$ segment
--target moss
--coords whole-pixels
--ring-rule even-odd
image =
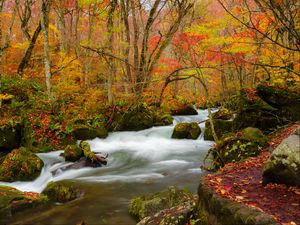
[[[233,113],[228,109],[224,107],[223,107],[216,112],[212,114],[212,118],[215,119],[228,120],[232,118],[233,117]]]
[[[97,161],[97,157],[96,157],[95,153],[94,153],[91,151],[89,143],[85,142],[86,141],[81,141],[79,146],[82,150],[83,151],[83,155],[90,161],[92,162],[96,162]]]
[[[183,106],[178,109],[172,111],[172,114],[175,115],[198,115],[198,113],[194,106],[192,105],[185,105]]]
[[[171,125],[173,123],[173,119],[171,115],[169,114],[164,114],[162,115],[159,113],[158,112],[155,116],[154,122],[154,126],[160,126]]]
[[[72,133],[74,137],[75,138],[79,140],[88,140],[93,139],[97,137],[99,138],[103,138],[107,137],[108,133],[106,129],[103,127],[96,128],[92,128],[88,126],[84,125],[78,125],[74,127],[74,129]]]
[[[2,149],[7,150],[20,147],[21,141],[21,124],[19,123],[12,126],[10,125],[1,126],[0,129],[0,150]]]
[[[172,138],[179,139],[197,139],[201,133],[201,129],[200,128],[196,122],[191,122],[193,123],[178,123],[175,127],[172,134]]]
[[[214,147],[210,149],[209,154],[211,154],[213,158],[212,161],[215,169],[222,167],[227,163],[232,162],[239,162],[248,158],[258,155],[261,151],[261,147],[267,146],[267,140],[268,140],[265,136],[259,129],[255,128],[249,127],[231,136],[227,137],[223,139]]]
[[[70,161],[74,162],[78,160],[82,155],[83,157],[83,152],[81,148],[76,145],[69,145],[65,148],[64,152],[64,156],[66,161]]]
[[[0,186],[0,223],[6,224],[5,219],[9,219],[10,218],[16,213],[27,208],[32,208],[38,205],[43,204],[48,200],[46,196],[40,195],[36,193],[31,194],[33,193],[27,194],[22,192],[12,187]]]
[[[64,186],[64,185],[53,182],[50,182],[42,193],[43,194],[45,195],[52,201],[63,203],[74,200],[76,197],[76,190],[71,187]]]
[[[9,182],[18,181],[29,181],[34,179],[38,177],[39,176],[43,166],[43,161],[37,156],[23,147],[14,150],[6,156],[3,162],[0,166],[0,180]]]
[[[129,213],[139,219],[141,219],[148,216],[152,216],[160,211],[164,209],[166,209],[183,204],[185,202],[190,201],[193,199],[193,195],[188,191],[179,189],[172,187],[171,186],[168,190],[149,195],[142,196],[135,198],[130,201],[129,208]]]
[[[226,133],[230,133],[234,130],[233,127],[233,121],[229,120],[218,119],[214,119],[213,121],[214,127],[215,132],[219,140],[222,136],[228,134]],[[204,140],[214,140],[213,138],[211,126],[209,121],[206,121],[205,124],[204,136]]]

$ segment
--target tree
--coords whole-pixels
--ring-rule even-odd
[[[43,33],[44,41],[44,67],[45,71],[46,85],[48,97],[48,98],[51,102],[53,99],[51,87],[51,66],[49,54],[49,32],[48,30],[49,26],[49,22],[50,4],[51,4],[50,0],[41,0],[41,25]]]

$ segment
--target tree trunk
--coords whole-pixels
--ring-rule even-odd
[[[41,24],[41,22],[40,21],[32,37],[31,38],[30,43],[23,58],[22,58],[21,62],[18,67],[18,74],[22,76],[23,72],[29,61],[31,57],[33,50],[34,47],[37,39],[42,29]]]
[[[4,52],[9,46],[10,44],[11,35],[13,26],[15,21],[15,18],[20,1],[21,0],[15,0],[15,6],[13,10],[13,11],[9,25],[6,37],[5,36],[4,45],[2,46],[0,46],[0,59],[1,59]],[[3,1],[1,4],[1,10],[2,12],[3,5]],[[0,34],[1,34],[0,38],[3,38],[2,37],[2,28]],[[1,18],[1,14],[0,16]],[[0,40],[1,42],[1,39]]]
[[[114,25],[114,18],[113,18],[118,2],[117,0],[111,0],[110,3],[110,8],[108,14],[107,24],[108,38],[108,47],[112,55],[114,52],[114,42],[115,36],[113,31]],[[107,81],[108,96],[108,100],[109,104],[113,104],[114,98],[113,93],[113,89],[112,91],[113,86],[114,78],[116,71],[115,61],[113,57],[109,57],[108,60],[110,69],[109,70],[109,75]]]
[[[48,97],[48,99],[52,102],[53,99],[51,87],[51,70],[49,52],[49,34],[48,30],[49,26],[49,20],[50,4],[50,0],[41,0],[41,6],[42,4],[41,13],[41,25],[43,33],[44,41],[44,65],[45,71],[46,85]]]

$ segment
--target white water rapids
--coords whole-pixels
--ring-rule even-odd
[[[109,153],[107,166],[96,168],[71,169],[60,173],[54,172],[70,163],[65,161],[60,155],[64,151],[57,151],[49,153],[42,153],[38,154],[45,164],[40,176],[35,180],[31,182],[14,182],[12,183],[0,182],[0,185],[5,185],[14,187],[22,191],[26,191],[41,192],[50,181],[71,180],[82,182],[100,182],[104,183],[121,182],[125,183],[128,182],[147,182],[162,179],[175,178],[178,176],[184,176],[188,174],[201,173],[199,166],[203,156],[212,144],[212,142],[204,141],[202,135],[196,140],[183,140],[171,139],[171,134],[176,123],[181,122],[200,122],[207,118],[207,110],[198,110],[198,115],[194,116],[174,116],[174,120],[173,125],[160,127],[154,127],[149,129],[136,132],[116,132],[110,133],[106,139],[95,139],[89,141],[92,150],[98,152]],[[203,129],[204,125],[203,123],[199,125]]]

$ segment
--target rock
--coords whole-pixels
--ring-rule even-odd
[[[25,209],[34,207],[44,203],[48,200],[47,199],[46,197],[37,193],[27,193],[29,192],[24,193],[12,187],[0,186],[0,223],[3,224],[7,224],[6,221],[14,216],[14,214]]]
[[[224,198],[218,195],[206,184],[205,179],[201,178],[200,183],[198,190],[198,197],[199,199],[198,212],[201,216],[199,219],[201,224],[206,225],[204,224],[222,225],[220,224],[233,225],[281,225],[275,221],[273,217],[254,207],[249,207],[241,203]],[[195,218],[196,221],[199,218]]]
[[[194,106],[192,105],[185,105],[180,108],[172,111],[172,114],[175,115],[198,115],[198,113]]]
[[[279,115],[286,118],[287,120],[296,121],[300,120],[300,97],[299,93],[294,93],[285,89],[282,89],[266,85],[267,84],[262,84],[257,87],[257,94],[266,102],[270,105],[278,109],[279,109],[278,115]]]
[[[196,122],[191,122],[193,123],[178,123],[175,127],[172,134],[172,138],[177,139],[194,139],[194,140],[198,138],[201,133],[201,129],[200,128]]]
[[[21,124],[17,124],[13,126],[1,126],[0,131],[0,150],[4,150],[5,151],[20,147],[21,143],[21,137],[22,139],[21,132]]]
[[[261,147],[267,146],[267,140],[268,140],[265,136],[259,129],[250,127],[223,139],[218,142],[217,145],[210,149],[208,154],[211,154],[213,158],[213,163],[214,169],[218,169],[222,167],[226,164],[232,162],[239,162],[248,158],[258,155],[261,151]]]
[[[257,89],[244,88],[240,92],[240,94],[234,97],[227,103],[226,107],[235,112],[236,116],[234,117],[233,124],[233,131],[237,131],[247,127],[255,127],[261,129],[265,133],[272,131],[278,127],[276,126],[282,125],[286,122],[280,117],[282,116],[278,116],[279,110],[266,102],[258,94]]]
[[[124,119],[123,129],[121,130],[132,131],[137,131],[146,129],[150,128],[154,125],[153,122],[153,116],[151,113],[144,111],[139,112],[132,111],[125,114]]]
[[[75,138],[79,140],[88,140],[96,138],[96,137],[101,138],[106,138],[108,135],[108,131],[103,127],[96,128],[92,128],[88,126],[84,125],[76,125],[72,133],[74,137]]]
[[[23,147],[14,150],[7,155],[4,160],[0,166],[0,180],[9,182],[18,181],[28,181],[32,180],[36,178],[40,175],[43,165],[43,161],[37,156]]]
[[[280,145],[274,150],[270,157],[266,162],[263,169],[263,183],[264,185],[271,182],[274,183],[281,183],[289,185],[295,185],[300,186],[300,135],[295,133],[282,141]]]
[[[233,113],[228,109],[224,107],[220,108],[217,112],[213,113],[212,114],[212,118],[213,120],[217,119],[224,120],[229,120],[233,118]]]
[[[182,216],[187,219],[185,215],[189,215],[193,210],[195,205],[193,196],[190,192],[182,190],[172,187],[171,187],[166,191],[160,192],[155,194],[143,196],[132,199],[129,206],[129,210],[130,214],[136,217],[140,220],[144,219],[146,217],[150,217],[144,220],[151,221],[156,217],[161,219],[159,220],[164,220],[163,212],[170,212],[168,216],[167,218],[171,219],[171,217],[176,215],[176,212],[178,212],[177,216],[176,216],[179,221]],[[176,210],[170,208],[174,207],[178,207],[181,206],[182,214],[181,214]],[[150,223],[143,223],[146,224],[152,224]],[[167,223],[160,223],[163,224],[169,224]],[[185,224],[184,222],[180,224]]]
[[[66,161],[69,161],[74,162],[78,160],[83,156],[83,152],[81,148],[76,145],[69,145],[65,148],[64,152],[64,156]]]
[[[232,132],[233,130],[233,122],[232,120],[214,119],[213,121],[214,125],[214,129],[218,139],[221,139],[222,136]],[[205,122],[204,139],[205,140],[209,140],[214,141],[212,133],[212,129],[211,128],[210,123],[208,120]]]
[[[158,225],[156,224],[163,225],[176,225],[189,224],[191,218],[195,210],[195,203],[194,201],[190,201],[182,204],[182,205],[162,210],[154,215],[155,216],[150,216],[146,217],[140,221],[137,225]]]
[[[51,201],[62,203],[68,202],[73,200],[76,199],[76,191],[74,188],[65,186],[61,184],[53,182],[50,182],[47,186],[43,191],[42,194],[46,195]]]
[[[173,119],[171,115],[169,114],[162,114],[164,115],[157,114],[154,119],[154,126],[164,126],[173,124]]]

